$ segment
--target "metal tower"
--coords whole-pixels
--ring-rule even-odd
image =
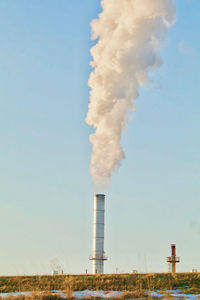
[[[93,261],[93,274],[97,274],[105,272],[104,271],[104,260],[107,260],[107,257],[104,252],[104,219],[105,199],[105,195],[101,194],[96,194],[94,197],[94,212],[93,233],[93,254],[88,258]]]
[[[171,244],[171,256],[166,259],[169,264],[170,262],[171,268],[171,272],[174,273],[176,272],[176,263],[179,263],[180,262],[180,258],[178,257],[176,257],[176,246],[175,244]]]

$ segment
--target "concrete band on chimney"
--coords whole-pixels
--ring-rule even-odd
[[[105,195],[101,194],[96,194],[94,197],[94,212],[93,233],[93,254],[89,257],[91,258],[89,259],[93,261],[93,274],[100,274],[104,272],[104,260],[108,260],[104,252],[104,221],[105,201]]]

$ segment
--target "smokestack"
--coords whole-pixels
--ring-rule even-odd
[[[89,257],[91,258],[89,259],[93,261],[93,274],[100,274],[104,272],[104,260],[108,260],[104,253],[104,220],[105,200],[105,195],[101,194],[96,194],[94,197],[94,212],[93,233],[93,254]]]
[[[179,263],[180,262],[180,258],[176,256],[176,246],[175,244],[171,244],[171,256],[169,257],[167,257],[167,262],[170,263],[171,267],[171,272],[174,273],[176,272],[176,263]]]

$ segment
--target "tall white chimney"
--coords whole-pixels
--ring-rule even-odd
[[[90,257],[90,260],[94,261],[93,262],[93,274],[99,274],[104,272],[104,260],[108,260],[105,254],[104,253],[104,220],[105,200],[105,195],[101,194],[96,194],[94,197],[94,212],[93,233],[93,253]]]

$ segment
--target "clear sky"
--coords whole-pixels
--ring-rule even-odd
[[[93,187],[89,173],[89,166],[91,147],[88,137],[92,130],[85,123],[89,94],[87,82],[90,71],[89,62],[91,58],[89,51],[94,42],[90,41],[90,21],[100,13],[100,0],[19,0],[0,0],[0,135],[1,139],[0,158],[0,275],[51,273],[50,262],[56,258],[66,273],[84,273],[86,268],[91,272],[92,267],[88,257],[92,249]],[[121,141],[127,157],[113,176],[110,187],[105,191],[106,201],[105,250],[110,259],[105,263],[105,272],[128,272],[135,268],[141,271],[167,271],[168,267],[165,259],[170,253],[170,242],[177,243],[177,253],[182,259],[177,271],[189,271],[193,268],[200,269],[200,140],[199,136],[200,120],[200,20],[199,16],[200,0],[176,0],[177,22],[170,31],[165,44],[162,49],[163,65],[152,77],[155,82],[155,87],[149,84],[141,90],[133,120],[129,123]]]

